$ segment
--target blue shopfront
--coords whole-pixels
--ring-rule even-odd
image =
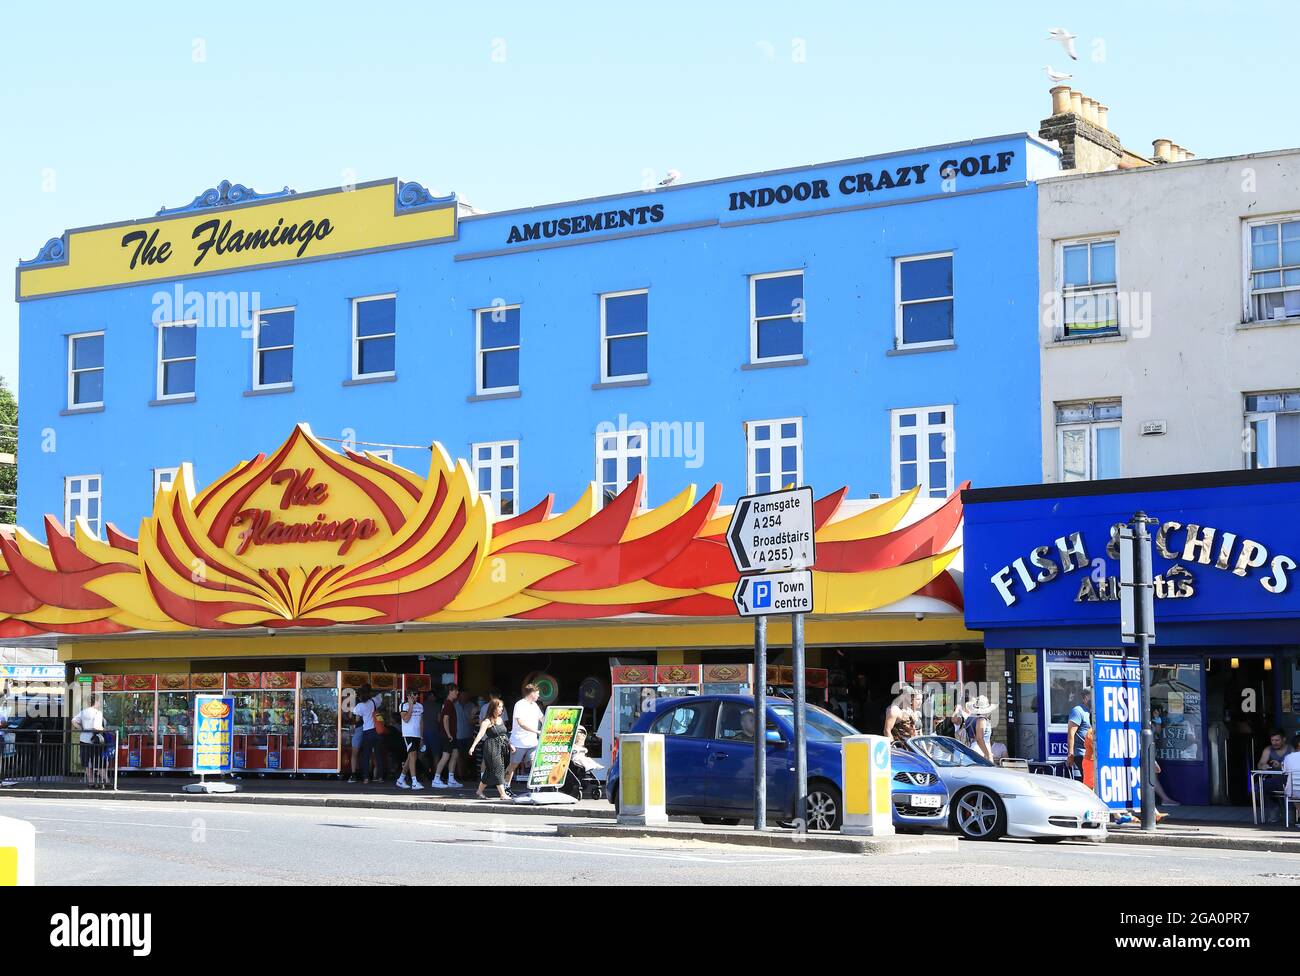
[[[984,633],[986,647],[1007,651],[1009,747],[1021,757],[1050,761],[1064,759],[1067,715],[1091,681],[1091,655],[1136,653],[1121,642],[1117,527],[1142,511],[1152,520],[1157,640],[1152,649],[1151,705],[1163,785],[1174,799],[1192,804],[1249,802],[1249,772],[1274,728],[1293,736],[1300,721],[1300,468],[1290,468],[965,491],[966,625]]]

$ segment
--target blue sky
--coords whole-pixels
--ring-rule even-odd
[[[228,178],[265,192],[286,185],[302,190],[399,175],[493,210],[633,189],[673,167],[692,180],[1016,131],[1034,131],[1050,110],[1043,64],[1075,73],[1071,84],[1110,107],[1110,126],[1131,148],[1147,153],[1155,137],[1168,137],[1204,157],[1300,146],[1291,100],[1300,5],[1259,1],[1237,11],[1222,3],[955,3],[787,3],[399,4],[353,3],[69,3],[7,10],[0,45],[5,152],[0,153],[0,249],[11,268],[65,228],[147,216]],[[0,303],[0,373],[13,383],[17,370],[17,305]],[[1079,61],[1073,64],[1045,32],[1058,24],[1078,34]]]

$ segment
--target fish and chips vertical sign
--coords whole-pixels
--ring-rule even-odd
[[[234,700],[233,696],[197,695],[195,701],[193,772],[200,775],[228,773],[232,771],[232,759]]]
[[[1140,748],[1142,719],[1141,707],[1141,668],[1138,660],[1097,656],[1093,658],[1093,694],[1094,722],[1093,729],[1097,770],[1096,791],[1109,809],[1139,810],[1141,806]]]
[[[583,710],[581,706],[547,706],[528,783],[530,790],[542,787],[559,787],[564,784]]]

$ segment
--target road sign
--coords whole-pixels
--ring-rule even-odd
[[[748,576],[741,578],[733,595],[733,599],[740,615],[746,617],[779,614],[812,613],[813,608],[812,573],[809,569]]]
[[[727,542],[737,569],[742,573],[770,572],[811,567],[815,561],[813,503],[813,489],[806,487],[743,497],[737,503],[727,530]]]

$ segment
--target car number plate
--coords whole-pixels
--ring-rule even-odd
[[[922,808],[939,808],[941,805],[941,797],[936,795],[924,794],[911,794],[911,806]]]

